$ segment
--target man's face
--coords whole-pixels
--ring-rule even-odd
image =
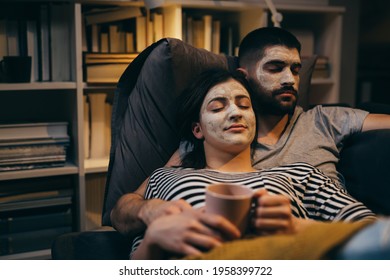
[[[272,46],[265,49],[263,58],[257,62],[255,66],[248,69],[248,80],[253,90],[256,94],[258,104],[257,105],[262,113],[274,115],[284,115],[293,112],[297,102],[299,81],[299,72],[301,68],[301,62],[298,50],[289,48],[282,46]]]
[[[237,81],[232,79],[212,87],[207,94],[200,110],[200,122],[196,124],[197,137],[204,139],[205,148],[217,150],[239,151],[248,147],[254,138],[256,130],[256,120],[249,95],[245,88]]]

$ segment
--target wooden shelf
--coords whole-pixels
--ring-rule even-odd
[[[3,91],[16,91],[16,90],[20,91],[29,90],[27,91],[34,90],[47,90],[68,89],[76,89],[77,87],[76,83],[74,82],[35,82],[33,83],[0,83],[0,94],[2,90]]]
[[[85,160],[84,164],[85,166],[85,171],[87,174],[90,173],[94,173],[107,172],[109,162],[109,158],[104,158],[100,159],[89,159]]]

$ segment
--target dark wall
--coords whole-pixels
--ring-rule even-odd
[[[390,80],[390,1],[384,0],[361,0],[361,7],[359,33],[358,66],[357,89],[357,102],[368,102],[366,101],[381,103],[390,104],[390,90],[388,84]]]

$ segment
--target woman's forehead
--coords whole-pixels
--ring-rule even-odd
[[[214,86],[209,91],[206,96],[205,100],[207,100],[212,99],[218,96],[223,97],[230,97],[236,95],[241,95],[248,96],[249,98],[249,94],[243,85],[239,82],[233,79],[231,79],[227,81]]]

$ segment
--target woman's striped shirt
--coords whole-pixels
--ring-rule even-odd
[[[157,198],[169,201],[173,200],[184,199],[196,209],[205,205],[205,189],[209,184],[220,183],[231,183],[244,185],[254,190],[266,188],[269,193],[285,195],[290,198],[293,213],[295,217],[324,221],[356,221],[364,219],[375,219],[375,215],[365,206],[352,197],[341,187],[315,167],[305,163],[297,163],[254,172],[240,173],[222,172],[208,169],[172,168],[165,167],[157,169],[151,176],[145,194],[145,199]],[[139,236],[134,239],[132,252],[139,244],[144,236]]]

